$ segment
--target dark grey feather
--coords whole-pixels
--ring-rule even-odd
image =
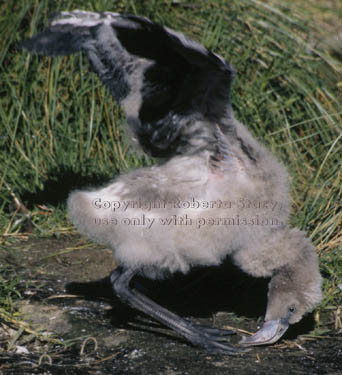
[[[184,123],[189,127],[193,123],[186,120],[197,115],[209,120],[217,122],[230,115],[229,91],[234,72],[232,67],[222,58],[181,34],[165,28],[144,18],[131,15],[120,15],[108,12],[98,13],[75,11],[56,14],[46,30],[21,43],[19,47],[24,48],[31,52],[52,56],[69,54],[83,50],[87,53],[94,70],[116,100],[122,105],[131,126],[139,142],[146,151],[154,156],[168,156],[175,153],[183,153],[191,147],[182,135]],[[196,131],[192,136],[197,136]]]

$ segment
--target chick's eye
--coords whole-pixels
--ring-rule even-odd
[[[294,308],[296,307],[292,306],[289,308],[289,312],[294,313],[296,309]]]

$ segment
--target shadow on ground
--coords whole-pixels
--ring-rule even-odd
[[[0,261],[14,263],[23,281],[23,300],[18,304],[18,308],[33,329],[51,333],[64,340],[67,346],[37,341],[24,335],[17,342],[10,353],[0,349],[0,374],[96,374],[140,374],[144,375],[165,374],[169,375],[188,374],[275,374],[342,374],[342,354],[341,337],[331,332],[320,338],[307,335],[314,327],[313,317],[309,316],[293,327],[282,341],[272,346],[254,348],[247,353],[231,356],[210,354],[189,345],[182,339],[166,328],[124,305],[114,296],[107,276],[115,266],[109,250],[89,244],[79,237],[29,240],[11,249],[11,259],[5,251],[0,256]],[[267,280],[249,278],[227,261],[222,267],[197,268],[188,275],[178,275],[166,281],[152,281],[141,278],[135,280],[136,286],[160,304],[177,313],[201,324],[254,332],[261,323],[266,306]],[[4,342],[13,332],[3,329],[0,333],[0,342]],[[239,340],[241,331],[230,339],[233,343]]]

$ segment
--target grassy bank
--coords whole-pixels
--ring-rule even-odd
[[[68,233],[73,231],[65,216],[65,199],[70,191],[78,187],[103,184],[117,174],[136,167],[153,163],[147,157],[135,154],[128,145],[122,132],[125,121],[122,114],[90,69],[87,59],[82,55],[52,59],[29,55],[16,49],[16,43],[42,29],[50,14],[56,11],[77,8],[98,11],[104,10],[139,14],[186,33],[229,60],[237,71],[232,97],[235,115],[288,166],[292,180],[293,224],[308,231],[320,255],[322,272],[325,278],[325,297],[320,309],[334,308],[342,304],[342,119],[342,65],[335,53],[329,54],[330,46],[320,43],[326,36],[318,38],[323,13],[334,19],[335,8],[322,10],[316,1],[298,11],[293,2],[279,4],[254,0],[180,1],[163,0],[147,1],[118,1],[92,0],[78,1],[28,0],[24,2],[10,0],[0,6],[0,226],[2,251],[8,251],[11,241],[28,231],[39,236]],[[9,292],[12,299],[16,297],[14,279],[0,278],[0,292],[4,299]]]

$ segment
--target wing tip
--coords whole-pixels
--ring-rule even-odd
[[[64,32],[48,28],[42,32],[37,34],[30,38],[20,42],[17,44],[17,48],[26,50],[31,53],[49,56],[58,56],[69,55],[78,52],[82,49],[83,45],[83,40],[84,36],[76,33],[74,34],[68,31]]]

